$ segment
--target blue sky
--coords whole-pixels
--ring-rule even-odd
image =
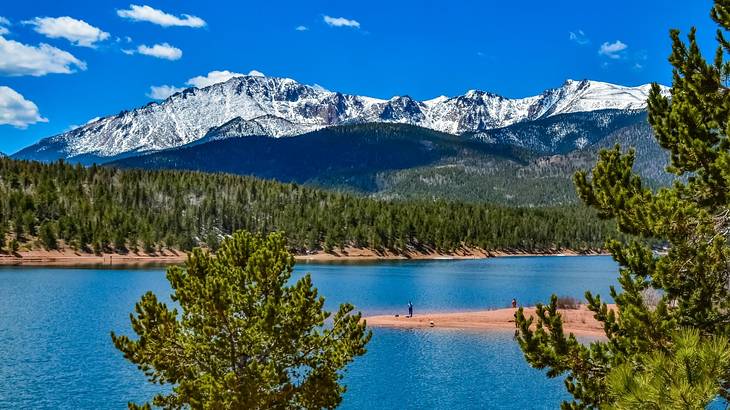
[[[686,33],[692,25],[697,25],[702,46],[713,47],[715,27],[708,16],[712,1],[537,1],[531,2],[483,1],[376,0],[372,1],[181,1],[36,0],[3,2],[0,11],[0,151],[9,153],[96,117],[113,114],[152,102],[150,86],[184,87],[187,80],[219,69],[243,74],[255,70],[271,76],[288,77],[332,90],[384,98],[406,94],[418,99],[455,95],[477,88],[510,97],[525,97],[559,85],[566,79],[591,79],[629,85],[653,82],[671,83],[671,69],[666,59],[670,49],[668,30],[676,27]]]

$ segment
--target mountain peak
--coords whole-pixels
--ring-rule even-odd
[[[203,138],[212,130],[236,119],[229,127],[218,130],[218,136],[244,136],[262,133],[274,137],[297,135],[330,126],[352,123],[381,122],[406,123],[454,134],[482,131],[564,113],[613,109],[645,109],[649,87],[628,87],[588,80],[566,80],[562,86],[531,97],[512,99],[488,92],[473,89],[460,96],[450,98],[443,96],[420,102],[408,96],[396,96],[388,100],[329,91],[286,78],[257,75],[242,75],[202,88],[189,88],[162,101],[101,119],[65,133],[45,139],[15,154],[16,158],[39,159],[71,158],[76,157],[108,159],[140,152],[154,151],[185,145]]]

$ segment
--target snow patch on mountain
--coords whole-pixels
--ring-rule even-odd
[[[262,133],[274,137],[292,136],[331,126],[351,123],[380,122],[406,123],[454,134],[470,133],[489,130],[560,114],[608,109],[629,110],[645,108],[650,86],[626,87],[602,82],[568,80],[560,87],[527,98],[513,99],[478,90],[471,90],[463,95],[450,98],[443,96],[424,101],[418,101],[408,96],[397,96],[387,100],[328,91],[320,87],[305,85],[288,78],[265,77],[257,75],[235,76],[226,81],[201,88],[189,88],[174,94],[160,102],[154,102],[140,108],[99,119],[76,129],[46,139],[17,153],[14,157],[33,159],[67,158],[79,156],[113,157],[134,152],[154,151],[186,145],[211,135],[218,128],[215,138],[238,137]]]

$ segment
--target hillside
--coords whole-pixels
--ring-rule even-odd
[[[127,158],[109,163],[112,167],[149,169],[178,169],[232,173],[361,193],[387,199],[444,199],[518,206],[546,206],[578,202],[571,178],[577,170],[590,168],[595,163],[598,149],[618,144],[637,147],[637,172],[658,184],[667,184],[672,178],[663,171],[667,156],[654,140],[644,112],[614,111],[565,114],[534,122],[518,124],[491,132],[456,136],[406,124],[358,124],[327,128],[300,136],[279,139],[256,136],[230,137],[229,132],[240,132],[240,124],[235,121],[211,131],[203,140],[181,148]],[[525,140],[544,147],[545,151],[537,152],[513,144],[515,140]],[[579,141],[582,149],[572,149]]]
[[[285,230],[291,248],[298,253],[349,247],[366,248],[401,253],[422,249],[452,251],[467,247],[494,250],[534,252],[561,249],[587,250],[600,248],[615,229],[610,222],[598,220],[590,210],[578,206],[531,209],[439,201],[384,201],[233,175],[172,171],[123,170],[93,166],[88,168],[61,163],[44,164],[2,158],[0,162],[0,237],[5,239],[4,252],[37,248],[56,249],[62,242],[73,249],[95,252],[154,252],[164,249],[188,250],[197,244],[215,248],[222,237],[238,229],[254,231]]]
[[[527,151],[510,146],[484,143],[419,127],[400,124],[357,124],[323,129],[305,135],[281,139],[257,136],[223,139],[111,162],[109,166],[128,168],[157,169],[180,169],[248,175],[285,182],[291,182],[375,193],[378,189],[376,176],[381,173],[433,165],[454,157],[488,159],[499,162],[525,163],[531,154]]]

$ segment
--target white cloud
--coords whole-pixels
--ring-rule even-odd
[[[71,54],[67,52],[46,44],[42,43],[38,46],[27,45],[13,40],[8,40],[0,35],[0,75],[15,76],[22,76],[26,75],[37,76],[42,76],[51,73],[71,74],[77,69],[86,70],[86,63],[78,59]]]
[[[190,79],[185,84],[197,88],[203,88],[215,84],[225,82],[234,77],[238,77],[245,76],[245,74],[231,72],[227,70],[221,71],[210,71],[207,75],[203,76],[197,76]]]
[[[569,39],[580,45],[585,45],[590,43],[590,40],[584,32],[583,30],[578,30],[575,32],[569,32]]]
[[[603,55],[609,58],[614,59],[619,59],[622,57],[621,52],[627,49],[628,45],[618,40],[613,43],[604,42],[600,47],[598,53],[599,55]]]
[[[95,47],[96,43],[108,39],[110,35],[102,30],[89,24],[82,20],[79,20],[66,16],[54,18],[50,17],[37,17],[31,20],[22,22],[33,26],[35,31],[50,38],[63,38],[70,41],[74,45],[86,47]]]
[[[309,28],[303,25],[300,25],[295,28],[296,31],[307,31],[308,29]]]
[[[123,49],[121,50],[124,54],[131,55],[135,54],[135,50],[131,49]]]
[[[163,100],[176,93],[183,91],[186,88],[181,88],[173,86],[167,85],[160,86],[150,86],[150,92],[146,94],[150,98],[158,100]]]
[[[329,25],[335,27],[345,27],[360,28],[360,24],[358,21],[341,17],[337,17],[337,18],[325,15],[323,17],[324,22]]]
[[[117,10],[117,15],[123,18],[130,19],[134,21],[145,21],[165,27],[176,26],[198,28],[204,27],[206,23],[204,20],[196,16],[185,14],[181,14],[179,17],[151,7],[146,5],[137,5],[131,4],[129,9]]]
[[[183,53],[180,49],[173,46],[167,43],[163,43],[161,44],[155,44],[151,47],[144,45],[138,46],[137,51],[140,54],[173,61],[181,58]]]
[[[0,35],[4,35],[9,33],[10,32],[8,28],[6,27],[11,25],[11,22],[6,18],[2,16],[0,16]]]
[[[40,115],[38,108],[35,103],[26,99],[14,90],[6,86],[0,86],[0,125],[10,125],[18,128],[25,129],[28,125],[40,122],[48,122],[48,120]]]
[[[263,78],[264,74],[256,70],[252,70],[247,74],[238,73],[225,70],[214,70],[203,76],[198,76],[191,78],[184,83],[189,87],[204,88],[216,84],[225,82],[235,77],[250,76],[259,76]],[[146,95],[151,98],[160,100],[165,99],[170,96],[185,89],[184,87],[178,87],[170,85],[164,85],[160,86],[150,86],[150,92]]]

